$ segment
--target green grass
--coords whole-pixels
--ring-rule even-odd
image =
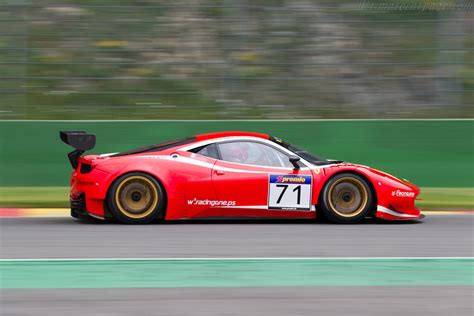
[[[47,207],[51,208],[68,207],[68,187],[0,187],[0,207]],[[425,210],[429,210],[438,209],[442,210],[457,209],[474,209],[474,188],[422,188],[421,200],[417,201],[417,205]]]
[[[417,201],[416,205],[424,209],[474,209],[474,188],[422,188],[420,197],[422,200]]]
[[[69,207],[69,187],[0,187],[0,207],[33,207],[41,208],[45,207],[52,208],[56,208]]]

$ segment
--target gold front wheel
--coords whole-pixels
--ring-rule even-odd
[[[156,218],[163,205],[163,191],[159,183],[152,177],[146,174],[136,173],[123,176],[118,179],[111,188],[110,201],[111,211],[115,217],[122,222],[129,223],[143,223],[148,222]]]
[[[322,208],[327,218],[334,222],[347,223],[351,223],[356,222],[364,218],[370,210],[372,203],[372,195],[370,187],[366,180],[355,174],[340,174],[329,180],[323,191]]]
[[[329,202],[330,206],[334,212],[343,217],[352,217],[361,213],[367,205],[368,197],[368,192],[361,181],[352,177],[345,177],[339,179],[330,186],[329,193]]]

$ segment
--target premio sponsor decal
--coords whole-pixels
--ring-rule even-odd
[[[311,182],[311,177],[309,176],[288,175],[270,175],[270,182],[273,183],[280,183],[301,184],[310,184]]]
[[[272,210],[311,210],[312,183],[312,177],[308,175],[269,175],[269,182],[268,208]]]

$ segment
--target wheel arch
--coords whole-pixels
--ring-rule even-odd
[[[160,184],[163,190],[164,195],[163,199],[164,203],[162,215],[163,220],[166,216],[167,209],[168,203],[168,196],[167,189],[164,183],[160,178],[153,174],[145,170],[127,170],[116,174],[109,184],[107,188],[105,197],[104,202],[104,214],[109,218],[113,218],[108,205],[107,201],[112,187],[119,178],[128,174],[138,173],[145,174],[151,177]]]

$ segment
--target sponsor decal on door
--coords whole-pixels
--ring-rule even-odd
[[[269,185],[268,204],[268,208],[274,210],[311,210],[312,181],[312,177],[308,175],[269,175]]]

